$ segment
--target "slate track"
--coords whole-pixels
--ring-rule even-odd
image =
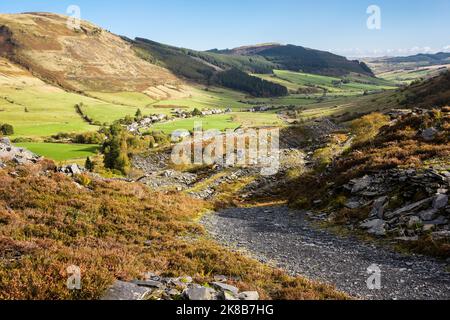
[[[310,279],[335,285],[338,289],[358,298],[381,300],[429,299],[450,300],[450,273],[446,272],[446,264],[428,257],[405,255],[372,244],[364,243],[355,238],[343,238],[312,226],[303,213],[296,211],[291,211],[286,207],[254,207],[252,208],[233,208],[203,217],[202,222],[213,238],[223,245],[236,249],[241,249],[260,261],[282,268],[291,274],[304,276]],[[367,284],[368,275],[367,270],[371,265],[377,265],[381,271],[381,290],[369,290]]]

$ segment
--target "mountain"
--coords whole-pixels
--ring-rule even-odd
[[[139,56],[148,61],[168,69],[178,76],[185,79],[211,85],[217,85],[245,92],[256,97],[271,97],[284,96],[288,94],[287,88],[281,85],[249,75],[248,73],[271,73],[275,66],[261,57],[255,56],[230,56],[207,52],[203,52],[170,46],[141,38],[137,38],[134,40],[127,39],[133,46]]]
[[[343,75],[354,73],[373,76],[372,72],[365,64],[326,52],[290,45],[285,46],[274,43],[243,47],[225,51],[218,50],[205,52],[171,46],[140,38],[133,40],[119,36],[83,20],[79,29],[68,28],[66,16],[48,13],[26,13],[24,14],[0,14],[0,56],[28,70],[38,78],[67,90],[78,92],[142,92],[158,99],[158,92],[171,92],[170,96],[189,95],[183,85],[196,83],[223,86],[244,92],[256,97],[273,97],[287,95],[287,90],[284,86],[262,79],[254,77],[248,74],[270,74],[276,69],[284,69],[331,75]]]
[[[111,33],[88,22],[82,20],[80,29],[71,29],[67,27],[67,17],[61,15],[45,13],[28,13],[24,14],[0,14],[0,55],[29,70],[40,78],[69,90],[78,91],[139,91],[143,92],[157,86],[176,86],[183,83],[173,73],[164,68],[140,59],[135,53],[131,45],[120,37]]]
[[[450,53],[441,52],[434,54],[419,54],[411,56],[399,57],[389,57],[373,58],[363,59],[377,75],[378,74],[395,71],[419,71],[424,68],[429,67],[437,68],[439,66],[443,66],[450,65]]]
[[[205,52],[176,47],[141,38],[137,38],[134,40],[129,40],[134,46],[140,56],[152,62],[163,66],[180,76],[190,79],[204,81],[209,79],[214,73],[233,68],[236,68],[242,71],[250,73],[271,73],[276,66],[262,57],[256,56],[232,56],[210,52]]]
[[[376,60],[373,62],[379,62],[383,61],[387,63],[417,63],[423,66],[437,65],[446,64],[450,64],[450,53],[439,52],[435,54],[419,54],[411,56],[401,57],[393,57]]]
[[[208,52],[230,55],[233,56],[259,56],[276,65],[277,68],[280,69],[325,75],[342,76],[352,73],[358,73],[373,76],[371,69],[363,62],[348,60],[344,57],[333,54],[329,52],[321,51],[293,45],[282,45],[273,43],[241,47],[233,49],[219,50],[215,49]]]

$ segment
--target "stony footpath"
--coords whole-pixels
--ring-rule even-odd
[[[343,238],[317,228],[308,220],[306,212],[291,211],[286,207],[256,207],[252,208],[234,208],[206,216],[201,221],[215,240],[233,249],[242,250],[262,262],[279,267],[294,275],[300,275],[315,280],[335,285],[340,290],[353,296],[365,299],[450,299],[450,275],[446,270],[447,264],[430,258],[414,255],[404,255],[370,243],[364,243],[355,238]],[[367,270],[375,265],[381,270],[381,290],[370,290],[366,283],[370,275]]]
[[[186,276],[187,277],[170,278],[160,277],[153,273],[146,273],[143,280],[136,280],[131,282],[117,281],[110,287],[102,298],[102,300],[187,300],[196,301],[219,300],[259,300],[259,294],[255,291],[239,292],[238,288],[227,283],[228,279],[222,275],[218,275],[214,277],[214,281],[205,285],[198,284],[193,281],[192,277]]]

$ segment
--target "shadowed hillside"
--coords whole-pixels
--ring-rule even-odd
[[[328,52],[311,49],[293,45],[266,44],[268,45],[247,46],[228,50],[213,50],[210,52],[221,53],[236,56],[243,56],[254,55],[263,57],[277,66],[281,69],[326,75],[341,76],[346,75],[352,72],[373,76],[371,69],[365,63],[357,61],[350,61],[343,57]]]

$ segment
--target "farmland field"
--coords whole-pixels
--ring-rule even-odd
[[[98,151],[99,145],[77,144],[69,144],[47,143],[19,143],[15,145],[20,147],[25,148],[41,156],[57,161],[64,161],[69,160],[84,159],[87,157],[95,155]]]
[[[311,74],[281,70],[274,70],[274,75],[270,76],[266,75],[256,75],[264,79],[286,85],[291,90],[303,89],[309,87],[325,89],[331,94],[350,95],[362,94],[365,91],[375,91],[396,89],[395,83],[382,79],[358,76],[347,76],[348,83],[342,83],[340,78],[334,77]]]
[[[150,129],[153,130],[159,130],[165,133],[169,134],[175,131],[180,129],[184,130],[193,131],[195,123],[201,123],[204,130],[217,129],[219,130],[234,129],[238,128],[241,125],[237,122],[233,121],[233,117],[230,115],[214,115],[206,117],[203,118],[199,117],[186,119],[176,120],[164,123],[157,124]]]

